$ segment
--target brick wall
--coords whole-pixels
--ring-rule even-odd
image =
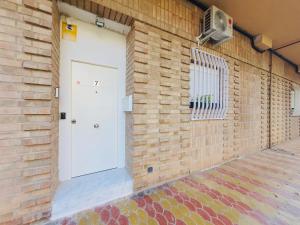
[[[293,84],[300,84],[300,76],[296,74],[295,70],[292,67],[275,56],[274,55],[272,59],[272,63],[271,90],[271,128],[271,146],[275,145],[296,137],[300,135],[299,129],[300,117],[291,117],[290,106],[290,92]]]
[[[199,22],[202,15],[201,10],[185,0],[90,0],[82,1],[64,0],[81,8],[93,10],[98,9],[112,9],[117,12],[135,19],[127,39],[127,65],[126,92],[134,96],[134,111],[126,115],[126,164],[133,177],[135,190],[140,190],[188,174],[193,171],[214,166],[227,160],[263,149],[268,147],[270,134],[272,145],[299,136],[300,128],[300,118],[290,116],[289,107],[289,91],[293,83],[300,83],[300,79],[289,65],[276,57],[272,57],[272,72],[269,71],[270,59],[268,52],[261,54],[252,49],[249,39],[235,32],[232,40],[216,48],[208,45],[203,49],[226,58],[230,69],[229,86],[229,111],[225,120],[211,121],[190,121],[190,111],[188,107],[190,46],[195,46],[194,38],[199,32]],[[50,201],[57,185],[57,169],[58,102],[54,95],[54,88],[58,86],[59,38],[58,10],[55,1],[45,0],[0,0],[0,150],[1,154],[0,167],[0,224],[26,224],[42,221],[50,217],[51,207]],[[154,169],[151,174],[146,171],[151,165]],[[272,83],[270,91],[268,83]]]
[[[0,202],[0,224],[26,224],[45,219],[49,217],[51,212],[51,199],[57,183],[57,137],[58,133],[57,124],[57,116],[58,104],[57,99],[53,98],[53,88],[58,85],[58,40],[58,9],[52,6],[55,2],[44,0],[9,0],[0,2],[0,76],[0,113],[1,129],[0,140],[1,164],[0,183],[1,187]]]
[[[56,190],[58,182],[58,150],[59,128],[59,123],[58,125],[59,117],[59,103],[58,98],[55,97],[55,88],[59,87],[59,65],[60,59],[59,61],[60,49],[60,16],[56,0],[54,0],[52,6],[53,13],[52,14],[52,56],[51,54],[52,60],[52,83],[51,114],[52,118],[51,123],[51,163],[51,178],[52,180],[51,191],[53,194]]]
[[[267,55],[251,51],[251,44],[249,40],[244,40],[238,33],[233,40],[228,42],[221,48],[212,49],[212,46],[202,47],[207,51],[225,57],[229,65],[230,74],[229,79],[229,111],[225,120],[205,121],[191,121],[188,105],[189,81],[190,47],[195,46],[195,42],[136,20],[133,27],[134,43],[132,44],[134,52],[133,93],[134,99],[132,148],[128,156],[131,160],[132,165],[127,165],[131,169],[136,190],[147,188],[177,177],[183,176],[193,171],[210,167],[239,156],[249,154],[267,148],[269,144],[270,94],[269,84],[271,80],[271,75],[268,67],[269,63]],[[299,121],[299,118],[290,117],[290,108],[289,96],[292,80],[297,77],[288,76],[283,72],[282,77],[275,74],[275,69],[272,73],[272,105],[271,109],[272,131],[272,143],[276,144],[290,139],[299,135],[299,122],[291,128],[291,121]],[[237,48],[246,49],[246,53],[239,56],[234,54]],[[285,71],[286,64],[282,64],[283,68],[277,64],[277,71]],[[151,174],[147,170],[149,166],[155,168]],[[241,37],[241,41],[235,41]]]
[[[234,39],[216,48],[208,45],[205,50],[226,58],[230,68],[229,111],[226,120],[220,121],[189,121],[190,112],[188,108],[189,55],[190,47],[196,45],[190,35],[198,32],[198,23],[190,34],[184,31],[184,24],[174,22],[167,20],[153,22],[156,8],[163,7],[163,11],[170,9],[170,4],[158,3],[153,2],[147,7],[149,12],[146,17],[139,8],[144,1],[140,1],[136,9],[132,9],[130,4],[119,3],[112,1],[94,1],[128,14],[136,18],[133,28],[134,43],[131,42],[134,58],[133,68],[134,68],[133,76],[134,110],[132,116],[133,123],[131,128],[133,133],[131,149],[127,156],[131,160],[127,167],[131,168],[136,190],[143,189],[189,173],[195,170],[211,167],[230,159],[264,149],[269,146],[270,132],[269,134],[270,119],[273,120],[272,127],[272,143],[275,144],[299,136],[299,118],[290,117],[289,102],[290,85],[294,82],[299,82],[299,77],[292,72],[291,67],[279,59],[273,61],[272,80],[269,68],[270,60],[268,51],[262,54],[253,50],[249,39],[235,32]],[[200,18],[203,13],[189,3],[181,1],[180,10],[192,12],[192,18]],[[274,83],[277,76],[285,81],[269,89],[269,82]],[[179,17],[186,21],[185,14],[175,10],[174,17]],[[270,92],[277,101],[273,101],[270,113]],[[151,174],[146,171],[151,165],[154,169]]]
[[[188,154],[190,130],[188,123],[189,117],[188,101],[189,43],[168,33],[159,31],[155,28],[139,22],[135,22],[133,31],[135,44],[133,82],[133,99],[134,103],[133,120],[133,148],[131,156],[132,158],[132,170],[136,188],[141,188],[170,179],[171,177],[186,174],[188,170],[186,159]],[[147,169],[150,165],[155,169],[151,174],[147,173]]]
[[[134,67],[135,49],[141,49],[141,47],[134,45],[135,35],[135,33],[136,32],[132,31],[127,35],[126,46],[126,96],[133,95],[134,90],[133,89],[134,80],[133,76],[134,72]],[[129,173],[132,175],[132,154],[133,154],[132,150],[133,137],[136,133],[133,133],[133,117],[132,113],[126,113],[125,123],[126,125],[126,130],[125,145],[126,150],[125,154],[126,164],[125,164]]]

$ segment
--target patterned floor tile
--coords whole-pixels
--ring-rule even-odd
[[[231,162],[214,169],[201,173],[196,173],[189,176],[161,186],[146,193],[141,193],[131,198],[78,213],[70,217],[61,219],[50,223],[57,225],[144,225],[234,225],[238,224],[245,225],[282,225],[286,224],[295,225],[300,225],[300,157],[299,153],[287,154],[283,151],[268,150],[249,157]]]

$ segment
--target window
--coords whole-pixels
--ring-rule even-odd
[[[205,52],[196,48],[192,48],[191,53],[192,58],[192,62],[190,70],[190,107],[192,110],[192,120],[219,119],[224,119],[227,111],[228,105],[228,68],[227,63],[224,58],[219,57]]]
[[[291,92],[291,104],[292,116],[300,116],[300,87],[299,85],[295,85],[294,84],[293,89]]]

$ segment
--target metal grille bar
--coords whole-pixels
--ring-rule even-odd
[[[216,56],[193,47],[191,50],[191,55],[193,63],[191,64],[190,83],[190,107],[192,110],[192,120],[222,119],[224,119],[227,112],[228,106],[228,74],[229,72],[227,63],[224,58]]]

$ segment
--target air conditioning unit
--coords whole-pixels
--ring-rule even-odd
[[[231,39],[233,36],[233,19],[223,11],[219,9],[215,6],[212,6],[204,12],[203,27],[202,33],[198,38],[199,42],[202,44],[208,40],[209,38],[213,39],[214,43],[218,45],[222,43],[227,40]]]

